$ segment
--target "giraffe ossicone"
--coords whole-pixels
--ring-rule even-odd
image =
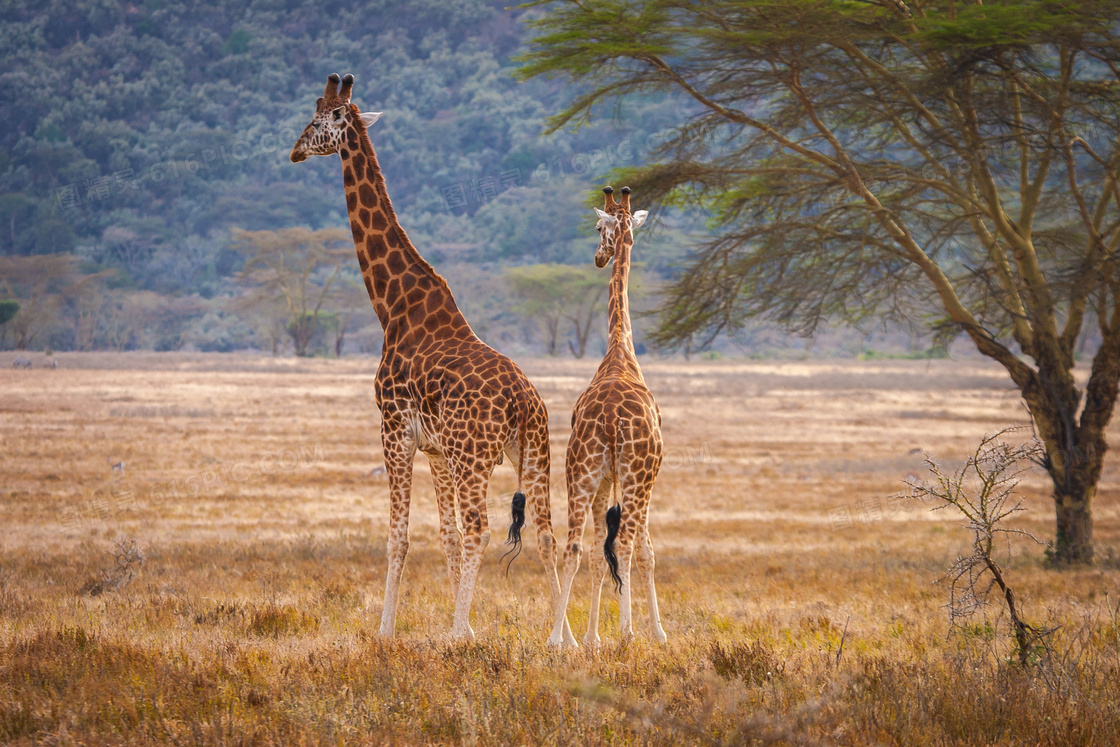
[[[659,643],[667,639],[661,624],[654,580],[654,554],[648,526],[649,503],[663,457],[660,413],[655,399],[645,384],[634,347],[628,296],[633,230],[644,223],[648,211],[630,212],[630,188],[624,187],[617,202],[609,186],[604,188],[605,208],[596,210],[600,239],[593,262],[601,269],[613,260],[608,301],[608,349],[588,388],[580,395],[574,408],[565,468],[568,497],[568,540],[564,549],[560,598],[549,643],[554,646],[577,646],[567,633],[566,609],[582,553],[582,538],[587,517],[591,515],[598,551],[591,555],[591,603],[585,645],[597,646],[602,583],[609,570],[620,592],[620,627],[624,636],[632,636],[630,566],[633,555],[647,596],[650,636]]]
[[[409,546],[408,532],[414,455],[419,451],[427,455],[436,491],[440,525],[439,533],[455,605],[451,634],[454,638],[474,638],[469,619],[475,583],[490,535],[486,498],[491,472],[507,453],[517,469],[518,491],[525,496],[554,605],[560,600],[549,495],[550,460],[547,411],[539,394],[516,364],[481,341],[463,317],[446,282],[419,253],[396,217],[367,128],[382,115],[362,112],[350,101],[354,76],[331,74],[311,120],[294,145],[289,159],[295,164],[313,155],[340,155],[345,196],[358,262],[372,305],[385,333],[381,362],[375,380],[375,399],[381,414],[381,434],[390,494],[388,561],[380,633],[390,637],[394,632],[403,570]],[[519,501],[512,501],[510,541],[520,546]]]

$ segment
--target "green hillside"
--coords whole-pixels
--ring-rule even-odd
[[[637,163],[680,112],[656,100],[619,113],[610,124],[544,137],[542,123],[572,93],[544,81],[518,84],[511,75],[513,57],[525,41],[524,13],[479,0],[347,2],[205,2],[79,0],[75,2],[8,2],[0,13],[0,120],[0,255],[75,254],[79,276],[103,270],[106,292],[148,292],[167,299],[195,298],[199,314],[218,313],[206,303],[239,294],[234,278],[245,257],[235,249],[231,230],[346,227],[338,161],[331,157],[293,166],[286,157],[330,71],[356,74],[355,103],[386,114],[372,132],[401,219],[422,251],[442,267],[500,265],[587,262],[591,246],[585,202],[609,168]],[[30,341],[29,347],[178,346],[192,341],[110,341],[54,324]],[[652,243],[646,261],[661,271],[673,260],[672,242]],[[216,349],[255,344],[249,332],[216,344]],[[466,289],[463,304],[488,314]]]

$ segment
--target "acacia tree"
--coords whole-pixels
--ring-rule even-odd
[[[561,265],[532,265],[508,269],[505,274],[513,295],[517,300],[515,311],[537,322],[545,338],[546,355],[555,356],[557,352],[564,297],[560,285],[555,282],[554,268],[564,269]]]
[[[288,312],[287,331],[298,356],[305,356],[317,327],[321,312],[334,284],[343,268],[352,259],[351,235],[343,229],[326,229],[312,231],[303,227],[275,230],[247,231],[234,229],[233,234],[238,248],[248,256],[238,279],[251,288],[253,295],[283,299]]]
[[[80,261],[75,255],[59,254],[0,257],[0,292],[19,303],[19,311],[6,326],[13,332],[16,349],[25,350],[45,331],[55,323],[62,300],[76,284],[81,282]]]
[[[568,302],[564,305],[564,317],[571,322],[574,339],[569,339],[568,348],[575,358],[582,359],[586,354],[592,331],[594,322],[606,308],[604,302],[608,294],[608,285],[604,274],[590,267],[571,268],[565,287]]]
[[[282,299],[257,287],[250,290],[227,301],[225,307],[248,325],[268,348],[274,357],[278,355],[285,343],[288,314],[287,306]]]
[[[941,332],[964,332],[981,353],[1001,363],[1022,394],[1045,446],[1056,508],[1055,556],[1061,562],[1092,562],[1092,504],[1107,447],[1105,431],[1114,407],[1120,375],[1120,120],[1120,5],[1090,1],[999,0],[987,4],[932,0],[906,6],[899,0],[860,4],[835,0],[584,0],[550,2],[521,74],[562,76],[584,83],[584,93],[550,121],[553,129],[585,120],[599,107],[631,94],[675,92],[690,101],[696,112],[662,148],[660,162],[626,174],[644,199],[709,210],[716,228],[712,242],[698,249],[667,295],[656,340],[669,348],[737,329],[750,317],[773,318],[806,335],[823,319],[893,318],[928,323]],[[1088,323],[1098,326],[1100,341],[1083,391],[1075,378],[1075,349]]]
[[[376,321],[372,310],[367,292],[363,285],[359,275],[348,276],[345,271],[335,284],[332,293],[328,296],[326,304],[337,323],[331,327],[333,349],[336,357],[341,357],[346,335],[356,314],[365,315]]]
[[[594,321],[603,311],[607,288],[606,276],[592,268],[555,264],[542,264],[512,268],[506,272],[506,278],[518,303],[516,308],[519,313],[538,321],[545,338],[547,355],[556,355],[562,320],[571,321],[574,338],[567,342],[574,357],[582,358],[586,353]]]

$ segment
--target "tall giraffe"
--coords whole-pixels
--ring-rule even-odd
[[[340,154],[347,206],[359,264],[371,302],[384,331],[382,359],[375,380],[375,397],[382,416],[381,434],[390,493],[388,564],[380,633],[386,637],[394,634],[401,578],[409,546],[408,531],[413,462],[417,449],[427,455],[437,496],[441,545],[446,558],[455,610],[451,634],[455,638],[474,638],[468,616],[483,552],[490,540],[486,503],[489,477],[505,452],[517,467],[518,491],[513,498],[509,541],[519,547],[527,497],[537,532],[538,553],[549,580],[554,605],[560,596],[549,500],[550,459],[547,410],[537,391],[515,363],[483,343],[474,333],[457,306],[448,285],[420,255],[397,220],[367,128],[382,115],[362,112],[350,102],[354,78],[331,75],[312,119],[293,147],[290,158],[294,164],[314,155]]]
[[[565,635],[567,605],[582,553],[581,544],[587,512],[591,512],[597,544],[604,552],[591,555],[592,595],[588,630],[583,642],[591,647],[599,645],[598,624],[602,584],[608,565],[621,594],[620,625],[623,636],[632,636],[630,566],[632,550],[637,549],[637,569],[648,596],[651,637],[662,644],[667,637],[661,625],[654,581],[654,554],[648,528],[648,512],[653,486],[662,463],[661,415],[654,397],[645,384],[634,348],[628,297],[633,230],[644,223],[648,211],[630,212],[630,188],[624,186],[620,203],[614,200],[612,187],[605,187],[605,210],[597,210],[600,240],[593,260],[598,268],[614,260],[609,289],[608,350],[594,377],[575,405],[566,461],[569,536],[564,552],[564,573],[554,627],[548,642],[553,646],[576,644]],[[608,510],[612,489],[621,493],[621,501]],[[617,557],[614,550],[616,535],[619,548]]]

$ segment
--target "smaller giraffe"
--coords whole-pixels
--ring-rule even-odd
[[[609,291],[608,350],[590,385],[578,399],[574,409],[566,462],[569,536],[564,552],[564,570],[554,627],[548,642],[553,646],[578,645],[564,634],[566,609],[582,552],[581,544],[587,513],[591,514],[598,546],[604,550],[591,556],[592,596],[585,645],[599,645],[598,624],[602,583],[609,566],[620,595],[620,626],[624,637],[632,636],[630,567],[631,555],[636,549],[638,574],[647,594],[651,638],[662,644],[667,638],[661,625],[654,581],[654,554],[648,528],[649,501],[663,458],[660,411],[653,396],[645,384],[634,349],[628,295],[633,230],[646,221],[647,211],[630,212],[629,187],[623,187],[621,201],[615,202],[612,187],[605,187],[605,210],[597,210],[600,239],[593,261],[600,269],[614,259]],[[608,502],[613,490],[622,495],[608,511]]]

